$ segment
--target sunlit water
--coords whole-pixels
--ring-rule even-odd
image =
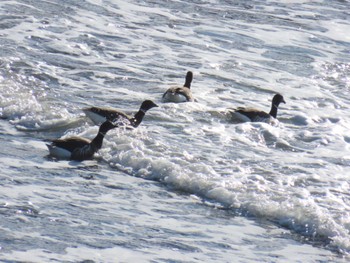
[[[47,1],[5,1],[0,2],[0,146],[0,229],[0,257],[2,261],[73,262],[88,260],[104,262],[347,262],[350,251],[350,134],[350,11],[349,1],[106,1]],[[160,106],[149,111],[140,127],[134,130],[112,130],[106,136],[103,147],[94,160],[81,162],[55,161],[47,157],[48,151],[45,144],[48,139],[74,135],[92,138],[98,131],[80,110],[88,105],[116,107],[133,115],[144,99],[151,99]],[[232,123],[226,114],[229,107],[252,106],[269,111],[272,97],[276,92],[282,93],[287,103],[280,106],[277,125],[261,123]],[[187,70],[194,71],[192,90],[197,102],[177,104],[160,102],[163,91],[175,84],[183,85]]]

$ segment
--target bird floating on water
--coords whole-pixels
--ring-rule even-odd
[[[271,109],[269,113],[253,108],[249,108],[239,107],[235,109],[229,109],[229,113],[230,113],[232,118],[247,122],[247,121],[256,122],[265,122],[270,123],[274,121],[277,117],[277,111],[280,104],[281,103],[286,103],[282,95],[280,94],[275,94],[272,100]]]
[[[58,159],[68,159],[72,160],[81,161],[85,160],[92,159],[93,155],[102,147],[103,140],[107,132],[112,129],[118,126],[109,121],[104,121],[106,122],[102,123],[96,136],[93,140],[91,140],[84,138],[75,136],[67,138],[61,139],[56,139],[51,141],[51,144],[47,144],[49,151],[51,156]]]
[[[194,99],[190,87],[191,89],[191,85],[193,78],[193,73],[189,70],[186,75],[185,84],[182,86],[177,86],[171,87],[163,94],[162,98],[163,102],[173,102],[177,103],[184,102],[190,102],[194,101]]]
[[[148,110],[154,107],[159,107],[153,101],[149,100],[145,100],[141,105],[139,111],[132,117],[121,111],[117,109],[100,107],[94,107],[84,108],[83,110],[86,115],[97,125],[107,120],[111,120],[114,122],[119,122],[119,126],[125,125],[130,126],[135,128],[139,126],[143,119],[143,118]]]

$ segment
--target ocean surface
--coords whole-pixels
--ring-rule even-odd
[[[124,0],[1,0],[0,8],[0,262],[237,262],[349,262],[350,255],[350,2],[346,0],[286,0],[282,1],[178,0],[154,1]],[[145,99],[151,99],[160,106],[148,111],[141,125],[134,130],[114,129],[107,134],[102,148],[93,160],[80,162],[55,160],[48,157],[47,140],[75,135],[93,139],[99,129],[81,111],[86,106],[109,106],[134,114]],[[242,106],[256,107],[269,112],[272,96],[280,92],[287,103],[279,106],[278,123],[233,123],[228,116],[227,109]],[[197,102],[176,104],[161,102],[162,94],[171,86],[184,84],[186,73],[193,70],[194,76],[191,89]]]

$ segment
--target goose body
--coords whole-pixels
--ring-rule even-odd
[[[153,101],[149,100],[145,100],[141,105],[139,110],[134,116],[130,116],[123,112],[119,110],[111,108],[101,107],[91,107],[83,109],[84,113],[97,125],[107,120],[120,123],[118,125],[123,125],[130,126],[135,128],[139,126],[142,121],[145,114],[148,110],[154,107],[158,107]]]
[[[95,138],[91,140],[84,138],[74,136],[69,138],[61,139],[56,139],[51,141],[51,144],[47,144],[49,151],[51,156],[60,159],[67,159],[80,161],[85,160],[91,159],[96,152],[102,147],[104,137],[108,131],[116,127],[116,125],[109,121],[105,121],[100,127],[98,133]]]
[[[177,103],[184,102],[194,101],[194,99],[192,93],[190,89],[193,77],[193,73],[189,70],[186,75],[185,85],[181,86],[177,86],[169,88],[163,95],[162,98],[163,102],[173,102]]]
[[[269,113],[253,108],[249,108],[239,107],[233,111],[231,111],[232,117],[233,117],[242,121],[261,122],[265,122],[270,123],[274,121],[277,117],[277,111],[280,104],[281,103],[286,103],[282,95],[278,94],[274,95],[274,96],[272,100],[271,109]]]

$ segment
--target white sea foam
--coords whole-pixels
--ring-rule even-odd
[[[27,131],[40,131],[61,128],[66,128],[71,125],[78,124],[80,120],[78,116],[71,114],[67,109],[63,108],[47,96],[46,90],[47,88],[43,82],[31,77],[26,76],[13,73],[11,69],[13,63],[9,63],[6,67],[10,68],[4,72],[0,85],[0,98],[1,102],[0,113],[0,117],[7,119],[20,130]]]
[[[110,165],[133,175],[158,180],[175,189],[195,194],[203,198],[219,202],[226,207],[235,208],[258,217],[267,218],[313,239],[319,239],[327,242],[328,237],[333,246],[338,246],[342,239],[341,248],[348,250],[348,245],[344,238],[348,235],[348,229],[335,218],[332,212],[322,206],[323,201],[316,196],[313,191],[319,191],[324,192],[324,190],[301,188],[307,181],[296,187],[296,180],[308,180],[303,173],[295,174],[284,173],[283,169],[295,169],[287,166],[280,171],[276,171],[267,161],[264,167],[257,167],[253,164],[250,171],[242,176],[243,166],[237,162],[225,160],[218,160],[217,149],[213,151],[206,147],[206,142],[202,143],[202,148],[197,150],[207,149],[203,152],[194,152],[195,148],[190,144],[186,146],[186,151],[181,151],[181,147],[175,152],[175,148],[166,142],[166,137],[152,138],[151,132],[139,139],[139,131],[135,131],[132,135],[124,134],[117,138],[113,136],[107,140],[113,140],[112,146],[109,141],[103,151],[103,155],[108,151],[107,159]],[[284,162],[289,162],[281,156],[271,155],[270,147],[286,151],[294,151],[305,152],[305,150],[292,147],[288,142],[289,138],[280,138],[280,127],[274,127],[267,124],[248,124],[239,125],[242,129],[242,134],[237,134],[240,138],[247,136],[248,140],[240,141],[253,147],[260,147],[261,153]],[[229,177],[220,175],[222,168],[222,162],[229,162],[233,165],[232,170],[238,170],[238,173],[230,173]],[[192,135],[202,136],[207,133],[207,129],[204,125],[202,133],[193,130]],[[219,130],[215,129],[215,133],[220,136],[228,132],[221,126]],[[250,156],[254,160],[263,160],[257,153]],[[290,160],[301,158],[296,156]],[[157,149],[162,148],[161,154]],[[231,137],[227,133],[225,137]],[[219,156],[225,154],[219,152]]]

